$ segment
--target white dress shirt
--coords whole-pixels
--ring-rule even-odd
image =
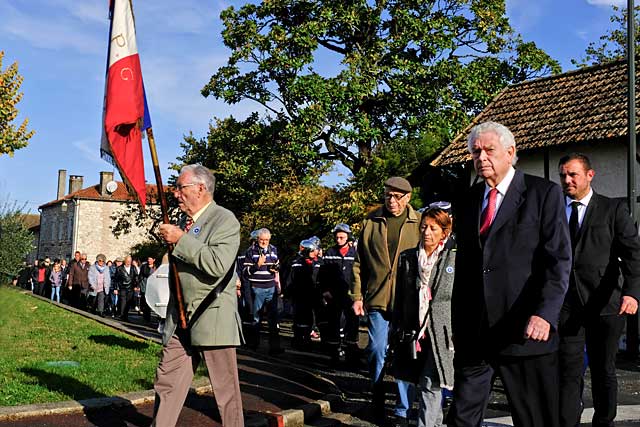
[[[593,191],[590,187],[589,193],[583,198],[578,200],[575,200],[565,195],[566,210],[566,214],[568,222],[570,219],[572,208],[571,206],[572,202],[577,201],[581,204],[578,205],[578,223],[579,227],[581,227],[585,216],[587,207],[593,195]]]
[[[498,193],[496,199],[496,208],[491,222],[493,222],[508,189],[512,181],[515,174],[515,169],[511,165],[509,169],[505,176],[496,187]],[[485,181],[485,190],[482,205],[482,210],[483,212],[488,203],[488,195],[491,188]]]

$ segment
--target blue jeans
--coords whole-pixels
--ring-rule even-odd
[[[394,414],[399,417],[405,418],[409,418],[412,405],[415,399],[416,393],[416,387],[414,383],[401,380],[396,380],[396,384],[398,389],[398,396],[395,408],[394,409]]]
[[[60,286],[52,286],[51,289],[51,300],[54,301],[60,302]]]
[[[384,318],[382,312],[376,311],[370,311],[368,314],[368,334],[369,340],[367,348],[367,357],[369,368],[370,377],[375,385],[382,383],[384,378],[384,365],[388,341],[389,321]]]
[[[277,307],[272,307],[277,303],[274,301],[275,291],[275,287],[267,288],[261,288],[253,287],[253,317],[254,323],[259,323],[261,316],[261,310],[266,303],[268,306],[268,313],[269,325],[273,322],[277,322]]]
[[[370,377],[373,383],[374,393],[374,406],[382,404],[384,397],[384,367],[387,348],[390,323],[381,311],[370,311],[368,314],[368,330],[369,342],[367,348],[367,357],[369,368]],[[415,385],[411,383],[403,381],[397,381],[397,400],[394,412],[396,416],[406,418],[415,397]]]

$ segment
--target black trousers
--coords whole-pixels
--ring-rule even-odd
[[[131,289],[119,289],[118,292],[119,296],[118,301],[120,312],[120,317],[124,320],[128,320],[128,314],[130,309],[133,305],[133,301],[134,291]]]
[[[497,356],[491,360],[480,361],[476,360],[472,363],[461,362],[458,356],[454,360],[454,400],[446,422],[449,427],[481,427],[490,394],[494,374],[498,374],[501,378],[505,388],[515,427],[558,427],[558,375],[557,352],[543,355],[520,357]]]
[[[618,348],[618,341],[623,329],[625,317],[616,315],[587,315],[581,310],[562,307],[559,332],[561,337],[559,355],[560,379],[560,427],[574,427],[578,425],[582,411],[582,393],[584,386],[584,351],[586,346],[588,360],[592,383],[592,395],[594,407],[592,427],[612,427],[616,416],[617,398],[616,356]]]

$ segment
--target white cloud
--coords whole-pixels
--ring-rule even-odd
[[[578,38],[586,42],[587,42],[591,41],[590,34],[588,31],[584,30],[576,30],[575,33]]]
[[[0,33],[12,38],[23,40],[35,47],[40,48],[57,50],[70,49],[82,53],[103,54],[105,42],[104,37],[98,37],[100,28],[85,28],[66,15],[53,16],[45,14],[39,15],[32,11],[22,10],[4,2],[0,2],[0,16],[2,16],[2,25],[0,25]],[[102,30],[106,31],[107,22],[106,19]]]
[[[76,0],[47,0],[50,7],[57,8],[63,8],[71,15],[85,23],[108,22],[108,2],[89,2],[85,1],[81,2]]]
[[[225,117],[232,113],[237,117],[246,117],[253,109],[246,104],[230,106],[212,98],[204,98],[200,92],[203,87],[215,72],[227,60],[226,56],[219,56],[212,55],[208,56],[156,57],[149,56],[143,59],[143,72],[152,119],[158,113],[172,117],[181,127],[184,132],[190,129],[206,129],[207,125],[214,115],[220,117]],[[260,107],[256,103],[255,110]]]
[[[95,163],[104,163],[100,156],[99,146],[94,139],[88,138],[74,141],[71,143],[82,155],[85,159]]]
[[[608,7],[613,6],[624,6],[627,4],[627,0],[586,0],[588,4],[596,6],[604,6]]]
[[[546,7],[547,0],[539,0],[535,1],[525,0],[507,0],[506,5],[506,12],[512,26],[517,32],[525,32],[530,29],[536,27],[542,18]]]

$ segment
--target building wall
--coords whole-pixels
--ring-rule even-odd
[[[48,256],[52,258],[63,258],[70,259],[76,250],[87,253],[89,262],[93,262],[96,256],[101,253],[106,255],[107,259],[114,259],[118,256],[124,256],[130,252],[131,247],[148,240],[148,230],[152,224],[150,220],[144,227],[138,227],[132,223],[131,232],[117,239],[113,234],[111,228],[114,224],[111,216],[125,207],[126,203],[115,201],[93,200],[76,200],[72,203],[68,203],[66,213],[62,210],[60,204],[43,209],[41,215],[41,219],[39,257]],[[147,209],[154,209],[149,205]]]
[[[72,234],[74,214],[73,203],[67,203],[66,212],[60,204],[41,209],[39,245],[38,248],[38,258],[50,257],[52,260],[58,258],[70,259],[72,243]]]
[[[559,183],[558,171],[557,167],[559,159],[568,153],[577,152],[584,154],[590,158],[595,174],[592,185],[595,191],[603,195],[611,197],[627,197],[627,147],[621,144],[592,145],[553,147],[549,152],[549,178],[554,182]],[[533,175],[544,176],[544,161],[541,152],[531,153],[518,153],[519,159],[517,167],[525,172]],[[636,188],[640,189],[640,165],[637,167]]]

